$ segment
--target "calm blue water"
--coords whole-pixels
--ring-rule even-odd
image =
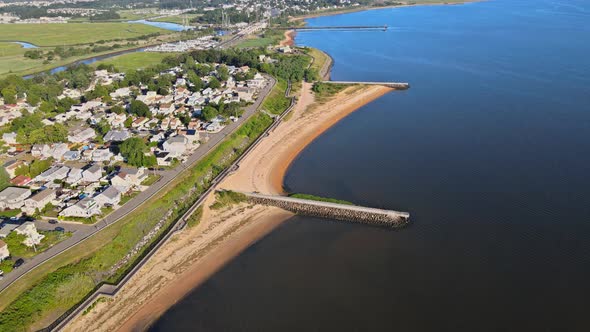
[[[30,43],[18,41],[14,42],[15,43],[21,45],[23,48],[28,49],[34,48],[38,48],[39,47],[35,45]]]
[[[143,20],[138,20],[134,21],[128,21],[127,23],[145,24],[163,29],[174,31],[183,31],[191,28],[192,27],[182,26],[184,25],[168,22],[162,22]]]
[[[297,43],[322,48],[335,58],[333,80],[406,81],[413,85],[409,91],[392,93],[354,112],[311,144],[292,165],[284,184],[293,191],[335,197],[366,205],[410,211],[413,224],[399,232],[301,217],[293,218],[248,250],[170,310],[153,326],[154,331],[457,331],[590,331],[587,309],[590,295],[590,4],[587,0],[498,0],[459,6],[441,6],[388,9],[312,19],[310,25],[389,24],[390,31],[299,32]]]

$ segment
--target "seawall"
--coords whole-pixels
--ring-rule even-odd
[[[302,215],[360,223],[377,226],[392,228],[401,227],[407,224],[410,216],[408,212],[403,212],[358,206],[311,200],[281,196],[266,195],[255,193],[249,193],[243,192],[251,203],[273,206]]]

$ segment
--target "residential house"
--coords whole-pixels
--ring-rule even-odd
[[[72,161],[79,160],[81,157],[81,155],[79,151],[68,151],[63,155],[63,159],[67,161]]]
[[[67,178],[65,179],[65,183],[72,185],[76,185],[78,183],[82,180],[82,173],[83,173],[82,169],[74,167],[72,167],[69,172]]]
[[[145,117],[139,117],[133,121],[131,126],[134,128],[138,128],[140,127],[149,121],[149,119]]]
[[[6,144],[13,145],[17,144],[17,133],[13,132],[8,132],[10,133],[4,133],[2,137],[2,138]]]
[[[171,157],[178,157],[185,153],[187,149],[188,140],[186,136],[182,135],[177,135],[171,137],[163,143],[163,147],[164,151],[169,152]]]
[[[26,237],[22,243],[30,247],[40,244],[45,235],[39,234],[34,223],[29,221],[15,228],[15,232]]]
[[[115,206],[120,203],[121,195],[121,191],[117,190],[115,186],[109,186],[108,188],[96,196],[95,195],[94,199],[98,205],[102,207],[105,206]]]
[[[162,151],[158,151],[156,152],[155,153],[156,158],[158,166],[171,166],[173,159],[174,158],[170,157],[170,153],[168,152]]]
[[[109,95],[113,98],[119,98],[128,97],[131,93],[131,89],[128,87],[125,87],[117,89]]]
[[[56,191],[53,189],[45,189],[37,193],[24,201],[25,207],[28,213],[34,213],[36,209],[41,210],[49,203],[53,201],[56,197]]]
[[[20,186],[20,187],[28,185],[32,180],[31,178],[23,175],[19,175],[10,180],[10,183],[15,186]]]
[[[73,143],[83,143],[88,142],[92,140],[96,137],[96,133],[94,129],[90,128],[87,128],[83,129],[79,129],[73,132],[69,135],[68,136],[68,140]]]
[[[110,159],[115,155],[108,149],[97,149],[93,151],[92,156],[92,161],[97,162],[101,162],[110,161]]]
[[[193,144],[194,144],[198,143],[200,138],[198,130],[192,129],[183,130],[185,129],[181,130],[177,130],[177,134],[182,135],[183,135],[188,139],[188,143]]]
[[[82,171],[82,179],[83,181],[88,183],[97,182],[102,178],[102,167],[98,164],[93,164],[93,165],[86,169]]]
[[[167,115],[172,113],[175,111],[175,107],[174,104],[170,103],[164,103],[166,104],[161,104],[157,113],[160,114]]]
[[[123,193],[127,192],[130,188],[138,186],[149,176],[145,172],[146,168],[141,167],[136,169],[134,168],[121,168],[116,176],[111,179],[111,184],[116,187],[119,191]]]
[[[62,180],[66,178],[69,172],[70,168],[66,166],[52,166],[52,167],[40,174],[36,177],[34,179],[35,182],[48,182],[56,180]]]
[[[128,130],[124,129],[120,130],[110,130],[104,137],[104,141],[107,142],[113,141],[114,142],[121,142],[131,137],[132,137],[132,135]]]
[[[88,218],[101,213],[99,206],[93,198],[87,197],[74,204],[68,207],[61,211],[59,215],[66,217],[77,217]]]
[[[10,253],[8,247],[8,246],[4,241],[0,240],[0,262],[10,257]]]
[[[26,188],[12,187],[8,187],[0,192],[0,209],[17,209],[21,208],[24,204],[24,200],[28,198],[31,194],[30,190]]]
[[[24,161],[20,160],[10,160],[5,163],[4,164],[3,166],[8,174],[12,178],[16,175],[15,173],[18,168],[23,165],[27,165]]]

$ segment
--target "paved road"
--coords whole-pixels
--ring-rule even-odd
[[[274,78],[267,76],[270,82],[266,87],[262,89],[256,102],[245,109],[243,116],[236,121],[229,124],[218,133],[208,134],[209,140],[201,145],[184,163],[169,171],[160,172],[161,178],[146,190],[140,193],[120,208],[114,211],[102,220],[89,227],[81,227],[75,231],[71,237],[59,243],[27,261],[20,267],[5,275],[3,280],[0,280],[0,292],[27,273],[34,269],[48,260],[68,249],[110,225],[118,221],[123,217],[137,208],[145,201],[158,192],[167,184],[175,178],[178,174],[198,161],[210,151],[228,135],[232,133],[240,125],[254,114],[264,99],[272,89],[276,83]]]

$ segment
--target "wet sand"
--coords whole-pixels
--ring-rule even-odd
[[[294,30],[289,30],[284,32],[284,39],[280,42],[280,46],[293,46],[296,33],[296,31]]]

